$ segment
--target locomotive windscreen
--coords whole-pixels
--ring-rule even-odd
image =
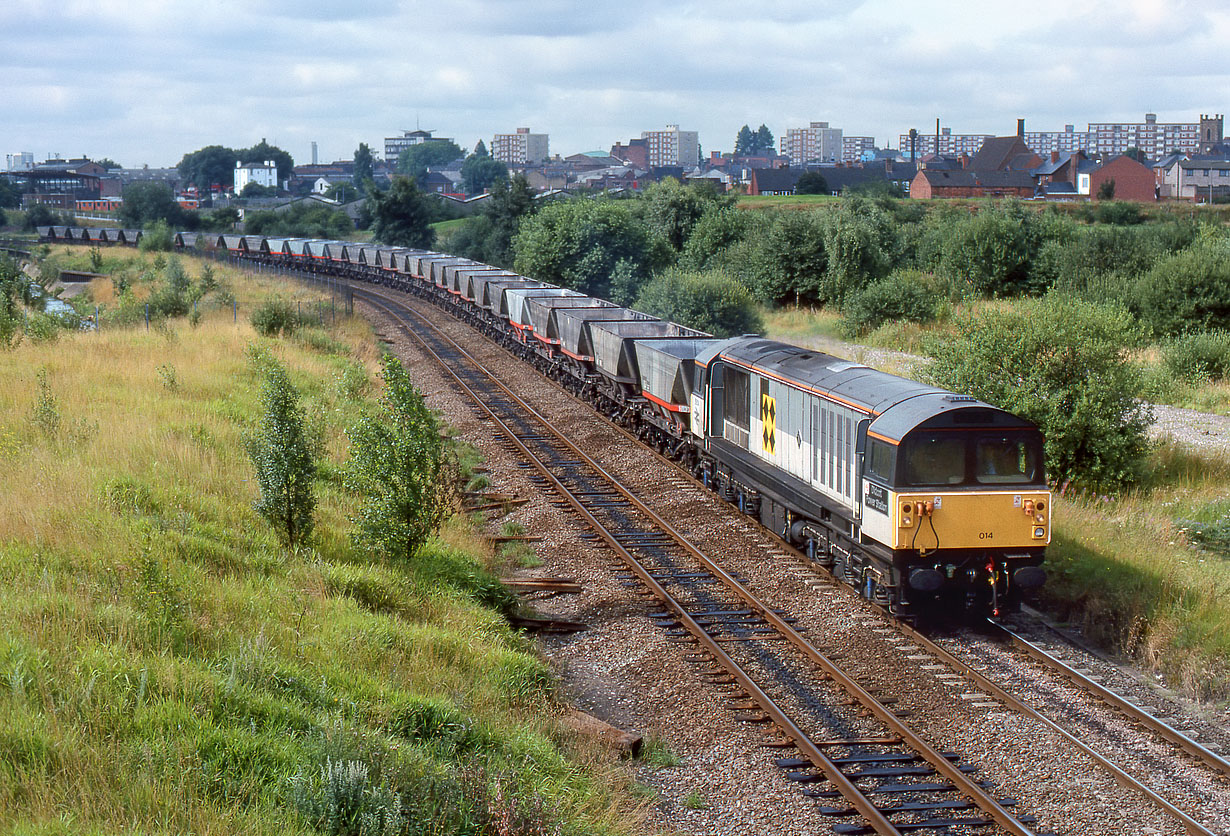
[[[990,432],[939,432],[913,434],[904,441],[899,459],[900,484],[915,486],[994,485],[1037,485],[1045,483],[1042,442],[1038,433],[1028,431]]]

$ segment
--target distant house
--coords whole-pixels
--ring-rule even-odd
[[[1046,187],[1053,183],[1065,182],[1074,188],[1077,181],[1077,174],[1081,164],[1087,160],[1084,151],[1079,150],[1071,152],[1051,152],[1049,160],[1044,162],[1033,170],[1039,186]]]
[[[1164,197],[1201,201],[1206,201],[1213,197],[1230,196],[1230,160],[1199,155],[1191,159],[1176,158],[1161,169],[1157,179]],[[1118,183],[1116,183],[1116,194],[1118,194]]]
[[[254,183],[263,187],[276,189],[278,186],[276,162],[267,160],[262,163],[243,163],[237,162],[234,174],[234,190],[238,195],[249,183]]]
[[[909,197],[919,199],[1009,197],[1029,198],[1034,196],[1036,190],[1034,176],[1027,171],[991,171],[977,172],[969,170],[961,171],[925,169],[918,171],[911,184]]]
[[[1002,137],[993,137],[984,141],[978,151],[970,161],[968,168],[976,172],[1005,171],[1028,171],[1038,167],[1043,161],[1038,155],[1029,149],[1021,135]],[[1019,129],[1023,131],[1023,123]]]
[[[803,173],[804,169],[778,168],[768,168],[764,169],[750,169],[748,175],[748,195],[796,195],[797,184]]]
[[[1120,154],[1088,174],[1089,180],[1087,194],[1097,196],[1104,183],[1114,181],[1114,190],[1113,199],[1141,202],[1155,202],[1157,198],[1157,185],[1153,171],[1133,157]]]

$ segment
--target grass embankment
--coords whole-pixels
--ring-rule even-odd
[[[1051,577],[1040,605],[1054,616],[1080,625],[1091,638],[1108,648],[1134,658],[1192,696],[1208,700],[1230,700],[1230,499],[1230,460],[1221,455],[1192,453],[1164,444],[1150,452],[1147,484],[1119,497],[1055,497],[1054,538],[1047,555]],[[843,342],[839,316],[832,312],[782,308],[767,313],[770,337],[839,351],[858,360]],[[936,334],[952,325],[948,319],[924,327],[909,323],[891,323],[859,340],[864,344],[920,353],[926,334]],[[1222,383],[1191,389],[1207,408],[1228,385]],[[1001,306],[1012,304],[1003,300],[981,300],[970,305]],[[887,369],[899,374],[910,371],[904,367]]]
[[[0,722],[0,832],[314,833],[306,811],[389,810],[399,798],[406,833],[492,833],[501,817],[515,833],[620,831],[620,801],[611,775],[578,766],[546,708],[553,703],[553,676],[500,615],[508,596],[491,578],[469,526],[456,519],[405,567],[375,563],[351,545],[347,517],[357,506],[338,475],[347,451],[344,429],[371,406],[376,348],[364,322],[345,319],[332,332],[308,329],[285,341],[259,340],[241,312],[272,287],[223,269],[220,276],[241,301],[237,326],[229,308],[208,310],[196,328],[181,319],[162,329],[106,327],[99,333],[66,333],[54,342],[25,341],[0,355]],[[289,554],[252,509],[255,487],[243,437],[260,417],[259,374],[245,356],[253,342],[265,345],[288,369],[301,393],[320,462],[316,538],[312,548]],[[129,252],[139,265],[153,256]]]

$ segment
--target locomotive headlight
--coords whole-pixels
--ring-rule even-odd
[[[1039,526],[1034,528],[1033,534],[1034,538],[1040,539],[1046,537],[1046,531],[1045,527]]]

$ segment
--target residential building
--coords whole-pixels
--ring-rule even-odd
[[[1201,123],[1159,123],[1155,114],[1147,113],[1143,123],[1089,123],[1090,143],[1089,154],[1106,156],[1123,154],[1130,148],[1136,148],[1152,159],[1158,159],[1172,152],[1185,153],[1196,153],[1199,149],[1201,138]]]
[[[1040,131],[1025,132],[1023,138],[1026,145],[1034,152],[1045,158],[1054,153],[1067,154],[1079,151],[1088,153],[1091,143],[1091,135],[1088,131],[1076,132],[1073,124],[1067,124],[1063,131]]]
[[[1157,198],[1157,187],[1152,169],[1144,165],[1132,156],[1121,155],[1114,158],[1087,174],[1078,174],[1077,193],[1091,195],[1096,197],[1105,183],[1114,182],[1113,199],[1141,202],[1154,202]],[[1082,182],[1087,177],[1088,183]]]
[[[866,162],[874,159],[876,149],[873,137],[865,136],[842,136],[841,160],[846,163],[857,162]]]
[[[1029,171],[1043,164],[1042,158],[1028,147],[1024,141],[1025,127],[1024,120],[1019,118],[1017,134],[1013,136],[992,137],[985,140],[969,162],[968,168],[976,172],[1001,171]]]
[[[681,131],[677,125],[668,125],[665,130],[642,132],[641,138],[645,141],[647,148],[647,161],[650,168],[669,166],[685,166],[689,168],[698,164],[700,151],[698,135],[697,131]]]
[[[953,134],[950,128],[940,128],[934,135],[916,131],[899,135],[899,148],[905,159],[919,159],[930,154],[946,157],[956,157],[964,154],[972,156],[977,153],[984,141],[991,139],[993,135],[979,134]]]
[[[243,163],[237,162],[234,175],[234,190],[236,194],[240,194],[246,186],[252,183],[268,188],[278,188],[276,161],[268,160],[261,163]]]
[[[446,138],[437,138],[433,136],[434,131],[423,130],[403,131],[403,137],[386,137],[384,141],[384,158],[391,164],[395,165],[401,152],[407,148],[426,142],[435,141],[451,142],[453,140]]]
[[[618,142],[610,149],[610,155],[638,168],[647,170],[650,164],[649,159],[648,144],[645,139],[631,139],[626,146]]]
[[[1032,197],[1036,190],[1034,178],[1029,172],[1008,170],[979,172],[968,170],[943,170],[926,168],[919,170],[911,184],[909,192],[911,198],[918,199],[984,197]]]
[[[786,132],[780,139],[780,149],[782,154],[788,156],[794,165],[802,165],[809,162],[836,162],[843,159],[843,129],[830,127],[829,122],[811,122],[807,128],[788,128]]]
[[[508,165],[536,165],[544,162],[549,158],[548,141],[548,134],[531,133],[529,128],[517,128],[514,134],[494,134],[490,151],[492,158]]]
[[[749,169],[747,195],[794,195],[800,178],[806,170],[802,168],[771,168],[767,169]]]
[[[1162,197],[1185,199],[1208,203],[1213,197],[1230,195],[1230,160],[1197,156],[1193,159],[1173,158],[1164,165],[1158,177],[1159,186]],[[1118,184],[1116,184],[1116,196],[1118,196]]]

